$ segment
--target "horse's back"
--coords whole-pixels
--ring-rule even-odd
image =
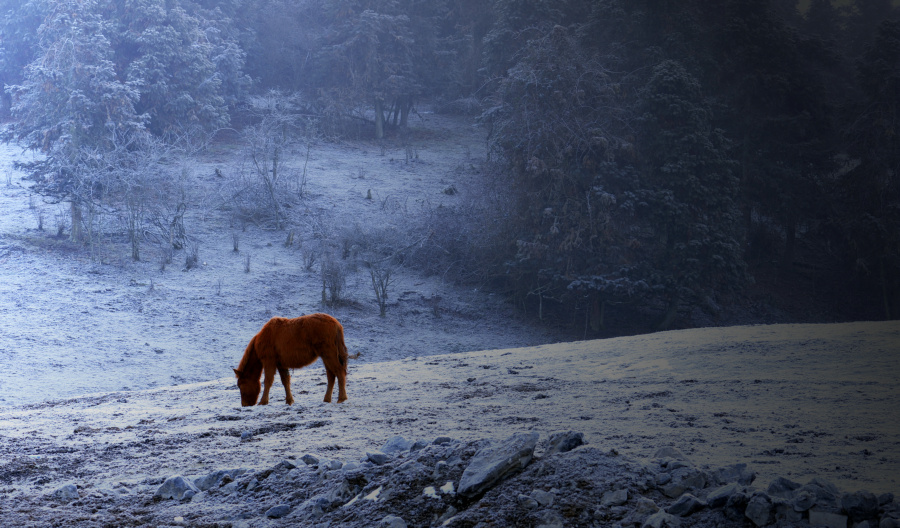
[[[314,362],[319,356],[330,353],[334,350],[337,336],[343,334],[342,327],[334,317],[326,314],[317,313],[291,319],[279,317],[272,318],[263,328],[260,333],[263,340],[269,344],[268,348],[276,362],[287,368],[301,368]]]

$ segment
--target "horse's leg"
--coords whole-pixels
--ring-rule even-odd
[[[286,393],[286,402],[288,405],[292,405],[294,401],[291,391],[290,382],[290,374],[289,370],[283,367],[278,366],[278,372],[279,374]]]
[[[327,374],[328,382],[326,393],[324,398],[324,402],[329,403],[332,401],[332,395],[334,384],[335,376],[331,369],[326,366],[326,370]]]
[[[264,389],[262,397],[257,405],[264,405],[268,404],[268,399],[269,391],[272,385],[274,380],[274,376],[276,369],[274,364],[264,365]]]
[[[346,371],[343,369],[341,369],[336,372],[339,388],[339,392],[338,403],[342,403],[348,399],[346,392]]]

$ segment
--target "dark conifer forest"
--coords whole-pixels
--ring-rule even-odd
[[[73,241],[91,237],[79,227],[100,200],[127,212],[133,259],[141,259],[138,222],[151,203],[168,219],[170,243],[180,249],[178,187],[153,168],[173,152],[196,152],[221,130],[260,131],[383,140],[414,133],[415,114],[425,109],[469,118],[488,141],[481,198],[458,211],[403,264],[427,271],[439,259],[457,260],[451,279],[497,292],[541,319],[595,336],[690,326],[766,321],[766,314],[779,314],[778,320],[821,322],[900,318],[900,8],[889,0],[720,0],[490,0],[0,0],[0,74],[5,140],[44,154],[25,166],[37,193],[71,205]],[[272,228],[285,228],[275,191],[270,194]]]

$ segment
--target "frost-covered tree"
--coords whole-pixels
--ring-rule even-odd
[[[658,326],[665,328],[671,324],[681,303],[697,304],[715,293],[733,290],[744,281],[744,266],[737,234],[739,215],[737,204],[739,181],[735,173],[737,167],[729,152],[729,143],[721,130],[714,128],[711,107],[704,99],[698,81],[676,61],[665,61],[656,66],[641,96],[640,145],[641,172],[640,183],[634,194],[635,207],[645,227],[643,239],[647,248],[643,264],[647,266],[647,280],[665,304],[665,313]]]
[[[140,95],[134,87],[121,81],[115,70],[113,50],[106,36],[108,25],[96,11],[97,3],[91,0],[70,0],[65,2],[45,0],[37,2],[47,15],[38,30],[39,50],[36,58],[26,66],[22,84],[6,87],[12,98],[12,113],[16,119],[5,131],[6,138],[17,140],[27,148],[45,153],[46,158],[28,165],[38,192],[72,202],[72,237],[78,239],[82,204],[93,200],[103,189],[97,185],[97,175],[85,170],[85,160],[114,148],[121,138],[144,133],[146,118],[134,109]]]

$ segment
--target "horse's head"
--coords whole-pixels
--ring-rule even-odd
[[[242,406],[255,406],[260,392],[260,381],[258,376],[246,376],[242,377],[242,371],[235,369],[234,370],[237,379],[237,383],[241,396],[241,402]]]

